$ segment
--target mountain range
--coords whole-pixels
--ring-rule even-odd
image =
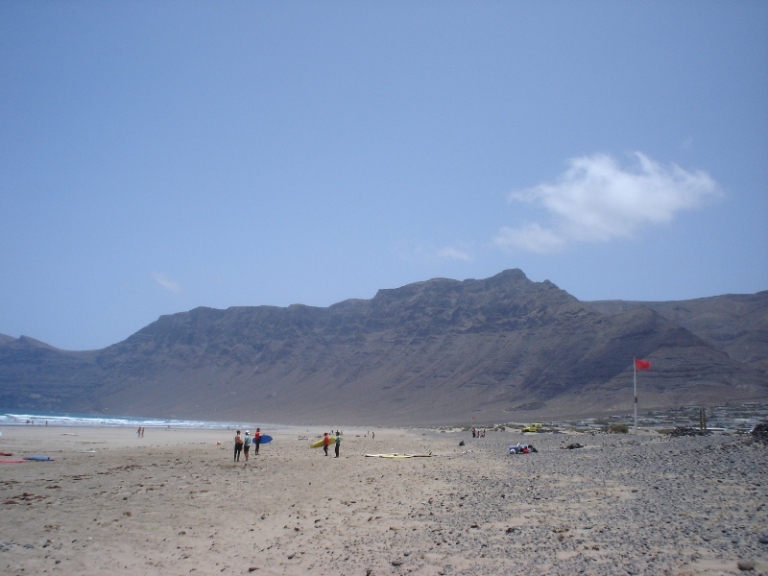
[[[203,307],[159,318],[123,341],[97,351],[63,351],[28,337],[0,336],[0,405],[2,409],[273,423],[330,423],[388,425],[480,424],[589,416],[632,412],[634,357],[649,360],[652,369],[638,373],[638,410],[768,399],[768,291],[747,295],[728,295],[674,302],[580,301],[548,281],[532,282],[519,270],[509,270],[483,280],[434,279],[380,291],[370,300],[346,300],[325,308],[300,305],[235,307],[224,310]]]

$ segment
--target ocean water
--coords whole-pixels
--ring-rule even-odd
[[[32,425],[37,426],[110,427],[121,427],[136,428],[140,427],[153,428],[188,429],[233,429],[246,428],[259,426],[264,430],[272,431],[289,427],[284,425],[264,423],[242,422],[225,422],[194,420],[162,419],[126,416],[117,417],[113,416],[109,417],[79,414],[68,414],[21,412],[4,411],[0,408],[0,426]]]

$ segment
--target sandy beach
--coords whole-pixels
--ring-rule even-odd
[[[0,464],[0,573],[11,575],[50,574],[116,575],[262,574],[275,575],[525,574],[684,575],[768,574],[768,447],[744,437],[724,436],[670,438],[653,432],[623,435],[531,434],[489,431],[485,438],[473,439],[468,432],[407,429],[377,429],[375,439],[365,430],[345,430],[340,459],[308,445],[324,428],[284,430],[247,462],[233,463],[233,431],[147,429],[144,438],[138,438],[135,429],[10,426],[1,428],[0,451],[14,454],[0,459],[49,454],[55,461]],[[433,453],[431,458],[392,459],[366,458],[366,453]],[[509,456],[508,444],[533,442],[539,453]],[[564,449],[577,442],[582,448]]]

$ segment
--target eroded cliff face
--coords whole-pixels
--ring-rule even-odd
[[[524,407],[537,406],[538,416],[576,415],[614,409],[628,398],[627,409],[631,409],[632,358],[651,358],[653,370],[642,373],[648,407],[766,397],[768,382],[758,367],[733,358],[725,349],[665,316],[662,310],[640,304],[582,303],[549,282],[533,283],[519,270],[508,270],[485,280],[436,279],[378,292],[371,300],[348,300],[329,307],[240,307],[223,310],[203,308],[163,317],[116,345],[89,353],[60,351],[30,340],[0,339],[0,404],[6,408],[153,415],[210,419],[243,418],[277,422],[335,421],[390,424],[461,422],[473,414],[500,421],[512,419]],[[753,318],[746,331],[759,340],[767,327]]]
[[[689,330],[710,344],[724,351],[733,359],[756,369],[768,377],[768,291],[763,291],[755,294],[737,295],[727,295],[681,301],[654,302],[601,301],[588,303],[591,308],[604,314],[614,314],[640,307],[650,308],[674,323]]]

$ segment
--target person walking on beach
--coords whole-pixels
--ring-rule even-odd
[[[243,453],[245,457],[245,462],[248,462],[250,448],[252,439],[250,435],[248,430],[246,430],[245,433],[244,444],[243,449]]]
[[[260,428],[257,427],[254,436],[255,450],[255,454],[258,455],[259,453],[260,446],[261,440],[261,435]]]
[[[243,448],[243,441],[241,435],[241,431],[237,430],[235,438],[234,453],[234,462],[239,462],[240,454]]]
[[[341,436],[339,431],[337,429],[336,433],[335,442],[335,458],[339,457],[340,448]]]
[[[328,433],[326,432],[323,437],[323,447],[325,456],[328,456],[328,448],[330,441],[330,439]]]

